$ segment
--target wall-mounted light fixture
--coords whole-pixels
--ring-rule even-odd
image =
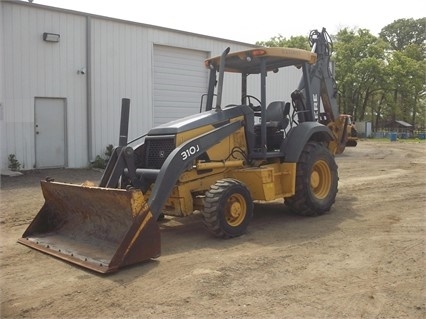
[[[44,32],[43,35],[43,40],[47,42],[59,42],[60,38],[60,34],[50,33]]]

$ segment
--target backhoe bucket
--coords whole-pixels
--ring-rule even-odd
[[[155,258],[160,255],[160,230],[140,190],[127,190],[84,186],[53,182],[42,181],[41,186],[45,202],[40,211],[24,233],[18,242],[30,247],[86,268],[102,273],[108,273],[116,271],[122,267]]]
[[[347,143],[346,141],[346,146],[351,147],[353,147],[357,146],[357,140],[353,139],[348,139]]]

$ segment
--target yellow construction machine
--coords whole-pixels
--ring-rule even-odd
[[[115,148],[99,184],[95,186],[76,185],[49,180],[41,181],[41,188],[46,202],[18,241],[27,246],[97,272],[107,273],[160,256],[160,230],[157,220],[164,215],[185,217],[199,211],[207,231],[217,237],[232,238],[245,233],[252,217],[254,202],[284,199],[284,204],[296,213],[307,216],[317,216],[329,211],[335,201],[338,187],[338,172],[334,156],[345,142],[345,125],[336,123],[330,130],[330,121],[326,124],[320,123],[316,109],[317,97],[321,97],[326,107],[334,100],[327,93],[329,78],[323,76],[324,62],[317,52],[287,48],[259,48],[231,53],[228,47],[222,55],[206,60],[205,65],[210,70],[208,90],[204,111],[151,129],[143,138],[142,143],[135,147],[128,146],[127,137],[130,101],[123,98],[119,145]],[[269,101],[266,86],[266,75],[296,67],[302,70],[303,78],[299,87],[294,93],[279,100]],[[225,75],[229,73],[240,78],[239,97],[235,104],[221,105]],[[260,96],[248,95],[248,79],[255,79]],[[326,34],[325,29],[317,33],[317,41],[321,42]]]

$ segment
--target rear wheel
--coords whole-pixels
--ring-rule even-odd
[[[307,216],[317,216],[329,211],[335,200],[338,189],[338,177],[337,166],[333,156],[323,144],[316,142],[308,142],[302,152],[297,165],[296,188],[296,192],[294,196],[285,199],[285,204],[294,210],[295,213]]]
[[[238,181],[233,179],[223,179],[216,182],[205,194],[204,208],[202,212],[204,224],[211,233],[217,237],[226,238],[236,237],[244,234],[253,215],[253,204],[250,193],[245,185]]]

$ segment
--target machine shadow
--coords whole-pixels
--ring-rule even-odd
[[[230,250],[240,245],[255,245],[261,247],[281,247],[298,245],[307,241],[315,241],[327,236],[339,230],[339,225],[347,220],[356,219],[358,215],[352,205],[358,199],[354,196],[341,194],[329,213],[315,217],[308,217],[300,216],[294,213],[280,201],[260,203],[254,203],[254,215],[248,228],[247,233],[242,236],[230,239],[222,239],[213,237],[204,227],[201,214],[197,213],[183,218],[168,217],[160,221],[162,252],[160,258],[124,268],[114,274],[108,275],[113,280],[121,283],[130,282],[141,276],[152,271],[161,264],[161,259],[168,256],[199,250],[208,249],[211,254],[218,254],[222,251]]]

